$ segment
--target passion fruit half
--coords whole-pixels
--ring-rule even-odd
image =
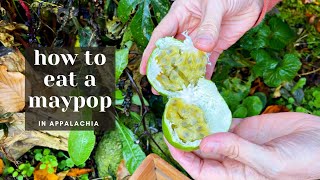
[[[148,62],[147,71],[147,76],[149,81],[152,85],[159,93],[168,97],[168,99],[163,116],[162,126],[164,135],[170,144],[181,150],[190,151],[198,149],[200,143],[203,138],[211,134],[219,132],[225,132],[229,130],[232,118],[231,113],[226,103],[218,91],[214,83],[205,79],[206,66],[208,65],[208,60],[209,54],[201,51],[194,47],[190,37],[184,33],[186,38],[183,42],[171,37],[160,38],[156,43],[156,47],[150,57]]]

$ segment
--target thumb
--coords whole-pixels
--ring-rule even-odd
[[[206,153],[216,153],[238,161],[242,163],[255,169],[261,173],[264,173],[269,170],[272,171],[274,164],[270,162],[277,162],[279,158],[278,158],[276,154],[271,147],[262,146],[255,144],[240,137],[232,133],[217,133],[204,138],[201,142],[200,146],[200,150]]]
[[[202,20],[195,38],[195,44],[194,42],[195,47],[203,51],[208,52],[212,52],[214,48],[217,43],[219,37],[221,22],[224,14],[223,10],[224,8],[221,2],[219,1],[207,1],[207,3],[203,3],[202,8],[203,9]]]

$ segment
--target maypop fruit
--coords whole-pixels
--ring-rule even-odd
[[[186,38],[183,42],[171,37],[160,38],[156,43],[156,47],[150,57],[148,62],[147,71],[147,76],[149,81],[152,85],[159,93],[168,97],[169,99],[166,105],[163,117],[162,125],[164,135],[168,142],[175,147],[186,151],[190,151],[198,149],[201,139],[211,134],[219,132],[227,132],[230,126],[232,118],[231,113],[226,103],[219,93],[214,83],[204,78],[208,61],[209,54],[201,51],[194,47],[190,37],[185,34]]]

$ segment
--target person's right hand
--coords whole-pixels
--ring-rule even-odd
[[[254,26],[262,10],[263,4],[263,0],[176,0],[172,5],[169,12],[154,30],[148,45],[145,49],[140,67],[140,73],[144,75],[146,74],[147,61],[151,53],[155,47],[155,42],[160,38],[168,36],[174,36],[178,39],[183,39],[185,38],[180,34],[186,30],[192,39],[196,48],[211,53],[210,62],[211,60],[211,66],[207,66],[206,78],[210,79],[213,72],[215,63],[221,53],[232,45],[244,35],[244,33]]]
[[[230,132],[224,133],[216,133],[204,138],[201,142],[199,151],[193,152],[184,152],[173,147],[167,143],[170,151],[174,159],[195,179],[224,179],[228,180],[251,179],[272,179],[291,180],[320,179],[320,117],[306,114],[289,112],[290,113],[263,114],[263,115],[250,117],[243,119],[235,119]]]

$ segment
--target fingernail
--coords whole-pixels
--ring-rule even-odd
[[[210,143],[206,143],[203,147],[202,149],[201,147],[201,151],[206,153],[215,152],[216,152],[220,145],[220,143],[216,142],[208,142]]]
[[[196,42],[198,44],[207,46],[212,44],[213,42],[213,37],[211,35],[205,34],[201,34],[197,36],[196,39],[197,39]]]

